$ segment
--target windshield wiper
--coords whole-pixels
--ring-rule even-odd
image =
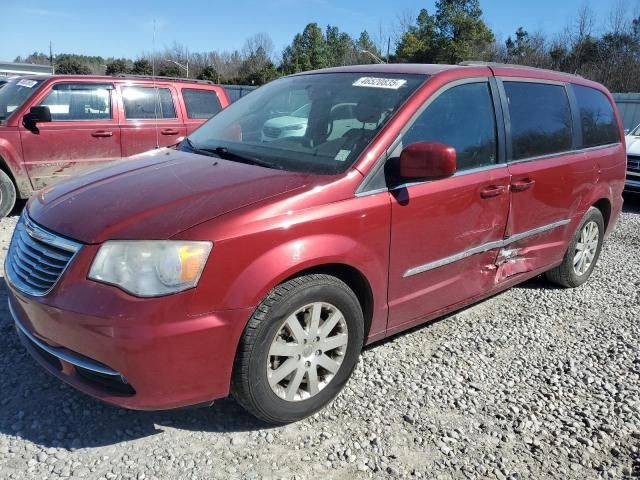
[[[260,166],[267,168],[279,169],[279,167],[273,164],[256,157],[231,151],[225,147],[218,146],[214,148],[208,149],[210,148],[202,149],[213,153],[222,158],[226,160],[235,161],[248,164]]]
[[[193,153],[195,153],[203,155],[216,157],[220,158],[220,156],[215,153],[215,152],[208,149],[198,148],[200,147],[195,147],[195,146],[187,136],[184,140],[184,143],[188,144],[187,145],[189,150]]]
[[[225,147],[220,146],[212,148],[206,147],[197,147],[192,143],[188,137],[184,141],[187,145],[190,151],[194,153],[206,155],[221,158],[227,160],[269,168],[278,169],[279,167],[263,160],[259,158],[231,151]]]

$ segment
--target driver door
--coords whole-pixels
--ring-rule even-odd
[[[389,307],[388,332],[392,333],[435,316],[441,311],[485,292],[494,285],[495,265],[498,250],[497,243],[504,238],[509,208],[509,173],[505,164],[499,162],[498,150],[499,138],[495,112],[496,106],[488,79],[474,79],[445,88],[431,98],[405,134],[395,152],[398,157],[403,146],[422,141],[443,143],[455,147],[457,155],[457,173],[449,178],[403,185],[392,190],[392,220],[388,295]]]

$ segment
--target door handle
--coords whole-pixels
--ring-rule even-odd
[[[166,136],[174,135],[178,135],[179,133],[179,131],[174,129],[164,129],[159,132],[163,135],[168,135]]]
[[[491,185],[481,190],[480,194],[482,198],[490,198],[498,196],[502,194],[506,189],[506,187],[501,185]]]
[[[114,132],[108,131],[98,130],[100,131],[95,131],[91,133],[92,136],[97,138],[108,137],[112,137]]]
[[[514,181],[511,185],[511,191],[516,192],[521,192],[529,189],[534,186],[535,182],[535,180],[529,178],[525,178],[525,179]]]

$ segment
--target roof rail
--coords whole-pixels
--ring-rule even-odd
[[[564,72],[556,70],[547,69],[536,67],[529,66],[525,65],[505,63],[496,62],[480,61],[470,60],[468,61],[459,62],[458,65],[463,66],[482,66],[491,67],[514,68],[546,72],[550,72],[564,74],[582,78],[581,75]]]
[[[217,85],[213,82],[208,80],[190,79],[178,77],[162,76],[158,75],[152,76],[153,75],[130,74],[114,74],[113,77],[124,78],[149,79],[153,79],[153,78],[165,80],[178,81],[183,82],[204,84],[213,85]]]

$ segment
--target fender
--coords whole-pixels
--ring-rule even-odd
[[[239,214],[236,222],[229,219],[201,225],[184,233],[181,237],[187,239],[214,238],[214,246],[190,308],[194,314],[215,310],[227,310],[256,307],[270,290],[287,279],[307,270],[330,265],[343,265],[359,272],[369,285],[374,302],[370,330],[371,336],[386,329],[387,313],[387,276],[389,257],[390,223],[390,201],[387,193],[360,198],[354,197],[347,200],[302,211],[295,215],[269,215],[264,218],[256,214],[253,222]]]
[[[2,128],[0,139],[0,167],[13,179],[19,198],[26,199],[32,195],[33,191],[29,178],[23,163],[19,133],[18,129],[6,128]]]

